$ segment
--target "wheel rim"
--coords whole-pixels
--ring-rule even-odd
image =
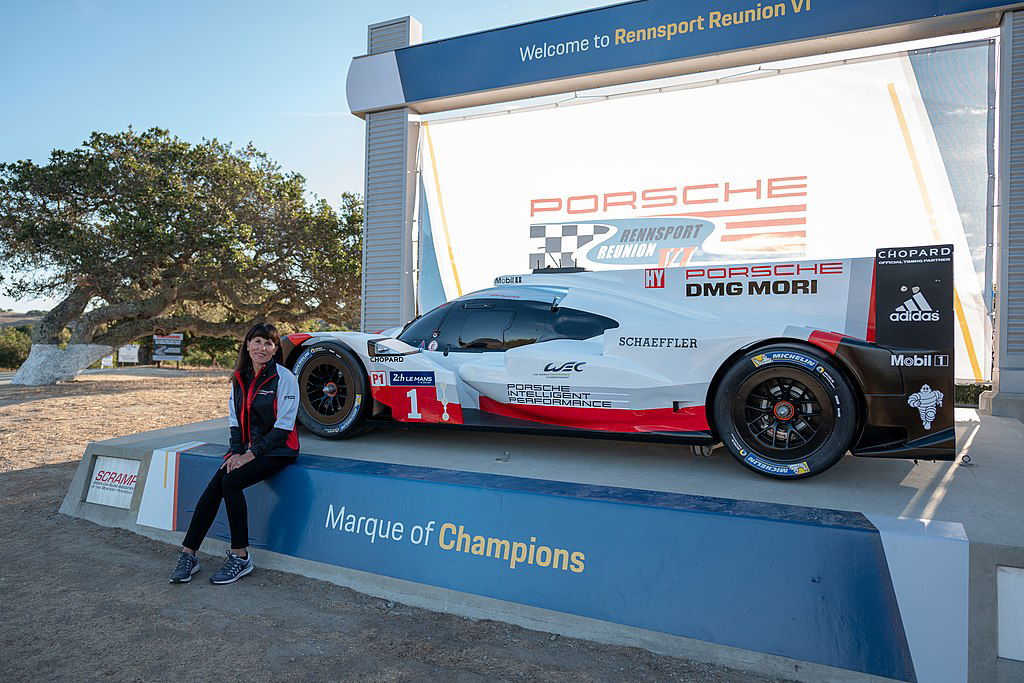
[[[772,369],[755,373],[739,386],[733,408],[733,415],[738,431],[748,445],[762,455],[781,462],[802,460],[812,453],[826,440],[833,430],[835,414],[828,395],[816,381],[799,373],[780,369]]]
[[[303,372],[301,402],[306,411],[322,423],[332,425],[343,421],[351,412],[356,394],[352,373],[345,363],[338,359],[330,357],[314,358]]]

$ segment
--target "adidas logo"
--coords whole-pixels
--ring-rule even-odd
[[[910,288],[903,286],[900,291],[912,293],[911,297],[902,304],[896,307],[889,317],[891,321],[897,322],[902,321],[937,321],[941,318],[939,312],[932,308],[921,292],[918,286]]]

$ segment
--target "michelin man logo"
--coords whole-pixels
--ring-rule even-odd
[[[909,405],[918,409],[925,430],[931,430],[931,425],[936,416],[937,409],[943,405],[943,396],[942,392],[932,389],[929,385],[924,384],[920,391],[909,396],[908,401]]]

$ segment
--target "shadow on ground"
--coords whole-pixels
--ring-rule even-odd
[[[261,570],[231,586],[211,586],[206,580],[218,560],[204,555],[202,572],[190,585],[167,584],[175,549],[124,530],[103,527],[56,513],[78,463],[71,462],[0,473],[0,545],[7,550],[0,585],[6,616],[0,623],[5,680],[202,680],[225,676],[243,680],[568,680],[635,681],[639,680],[758,681],[767,679],[727,669],[655,655],[640,649],[609,646],[559,637],[491,621],[476,621],[383,601],[335,585],[280,572]]]

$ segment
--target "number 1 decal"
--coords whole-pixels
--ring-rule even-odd
[[[422,415],[418,411],[418,407],[417,394],[415,388],[411,390],[406,394],[410,399],[411,406],[410,411],[407,416],[410,419],[422,419]]]

